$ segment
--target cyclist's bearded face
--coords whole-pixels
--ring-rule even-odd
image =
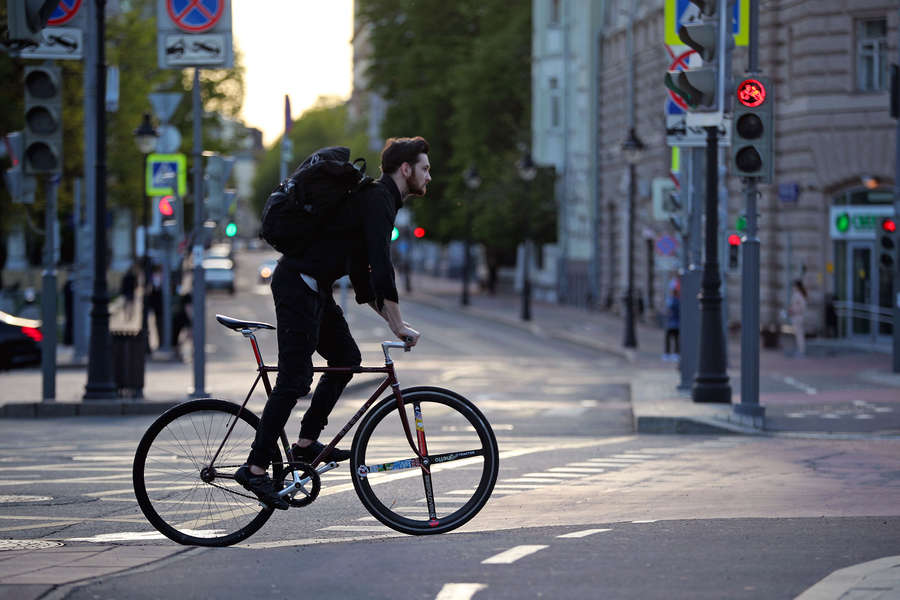
[[[427,185],[431,180],[429,160],[427,154],[421,153],[415,165],[411,165],[412,169],[410,174],[406,178],[407,187],[409,195],[425,196]]]

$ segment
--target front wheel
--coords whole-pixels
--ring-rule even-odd
[[[352,479],[357,495],[370,513],[383,524],[400,532],[414,535],[437,534],[456,529],[474,517],[488,501],[498,476],[499,456],[496,439],[489,423],[474,404],[452,391],[431,387],[420,387],[402,391],[404,409],[424,462],[413,453],[405,437],[396,400],[392,395],[378,403],[362,420],[353,440],[350,462]]]
[[[234,472],[244,463],[255,436],[259,421],[257,416],[233,403],[214,399],[200,399],[179,404],[161,415],[148,429],[138,445],[133,464],[133,484],[139,506],[150,523],[162,534],[180,544],[206,546],[227,546],[242,541],[257,531],[271,516],[273,509],[263,506],[257,498],[234,480]],[[281,466],[280,451],[276,449],[278,456],[274,464]]]

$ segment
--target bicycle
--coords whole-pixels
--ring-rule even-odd
[[[313,367],[315,373],[384,373],[386,378],[310,464],[281,458],[290,456],[290,444],[283,430],[279,435],[281,447],[267,472],[284,486],[279,493],[293,507],[307,506],[319,496],[323,474],[339,466],[334,462],[322,463],[323,457],[360,421],[351,443],[350,478],[359,499],[371,515],[389,528],[410,535],[440,534],[458,528],[474,517],[489,499],[498,475],[499,457],[496,439],[489,422],[473,403],[453,391],[437,387],[421,386],[400,390],[389,350],[409,347],[403,342],[383,341],[384,367]],[[279,369],[264,363],[254,331],[275,329],[271,324],[215,315],[219,323],[249,339],[257,365],[257,376],[242,405],[211,398],[186,401],[166,411],[147,429],[137,448],[133,465],[133,486],[142,513],[159,532],[181,545],[228,546],[248,538],[263,526],[274,511],[234,481],[234,473],[244,462],[260,419],[245,406],[261,380],[268,396],[272,390],[269,375]],[[425,418],[439,426],[426,440]],[[390,386],[392,392],[375,404],[376,399]],[[411,480],[421,473],[418,483]],[[409,424],[414,423],[415,437]]]

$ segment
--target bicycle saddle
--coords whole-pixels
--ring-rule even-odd
[[[235,331],[239,331],[245,329],[266,329],[275,330],[274,326],[270,324],[262,322],[245,321],[236,319],[220,314],[216,314],[217,321],[224,326]]]

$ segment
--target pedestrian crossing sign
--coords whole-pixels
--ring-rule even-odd
[[[175,154],[151,154],[147,156],[146,169],[146,182],[145,191],[147,196],[163,196],[175,193],[179,196],[185,196],[187,192],[186,183],[186,158],[184,154],[177,153]],[[177,182],[177,189],[174,188]]]

